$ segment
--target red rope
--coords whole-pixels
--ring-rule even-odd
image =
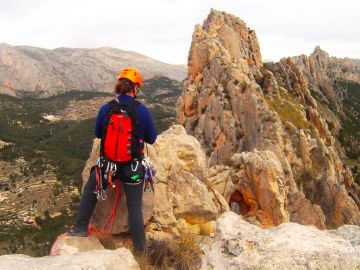
[[[89,224],[88,229],[88,235],[97,235],[99,231],[98,230],[96,226],[92,224]]]
[[[108,238],[111,234],[113,229],[115,218],[117,206],[120,196],[120,181],[116,181],[116,195],[114,205],[110,214],[105,224],[101,230],[98,234],[98,238],[99,237],[103,236],[107,227],[110,226],[109,229],[106,234],[106,238]]]

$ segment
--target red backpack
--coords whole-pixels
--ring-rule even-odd
[[[135,100],[134,100],[129,104],[120,104],[118,100],[116,99],[108,103],[110,107],[105,121],[104,129],[105,135],[101,141],[101,155],[105,157],[109,160],[117,163],[128,162],[134,159],[141,159],[141,151],[139,137],[138,119],[135,107],[141,103]]]

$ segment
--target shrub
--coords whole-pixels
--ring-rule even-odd
[[[309,127],[309,123],[306,120],[302,115],[300,110],[294,105],[297,103],[294,103],[286,99],[283,99],[278,97],[274,97],[274,98],[268,100],[271,109],[277,112],[282,122],[285,123],[288,121],[292,123],[299,128],[305,129]]]
[[[151,248],[152,252],[147,260],[156,269],[169,269],[190,270],[199,269],[201,265],[201,258],[202,252],[199,245],[200,240],[199,236],[184,230],[181,230],[178,238],[174,239],[170,239],[154,242]],[[146,269],[153,269],[151,268],[143,268]]]

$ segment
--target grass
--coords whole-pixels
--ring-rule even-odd
[[[199,227],[199,234],[203,236],[209,236],[213,233],[215,232],[215,228],[214,227],[211,223],[207,222],[205,223],[203,223],[198,225]]]
[[[350,163],[354,165],[350,167],[354,178],[356,182],[360,185],[360,172],[359,168],[360,160],[360,84],[345,81],[341,80],[337,80],[340,86],[347,89],[348,96],[343,101],[343,105],[344,115],[340,116],[341,123],[343,128],[339,131],[338,138],[344,148]]]
[[[199,235],[193,233],[185,230],[181,230],[178,237],[174,239],[169,239],[153,242],[148,255],[144,253],[135,257],[141,270],[163,270],[167,269],[188,270],[193,270],[200,269],[201,265],[201,258],[202,252],[199,243],[202,241]]]
[[[277,112],[281,120],[284,124],[288,121],[295,125],[297,127],[302,129],[306,129],[309,128],[309,124],[306,119],[302,116],[300,109],[294,104],[298,104],[300,102],[294,103],[290,98],[284,97],[273,97],[272,99],[268,98],[267,99],[271,109]]]

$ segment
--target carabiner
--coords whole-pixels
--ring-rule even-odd
[[[139,164],[139,161],[136,161],[136,165],[134,169],[133,165],[133,161],[131,164],[131,169],[134,173],[137,169]]]

